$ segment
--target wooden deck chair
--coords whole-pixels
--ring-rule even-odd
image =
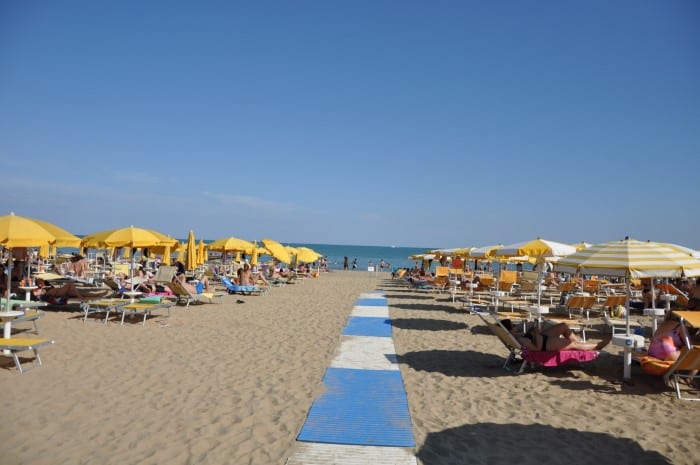
[[[589,313],[596,301],[596,298],[593,296],[571,296],[566,303],[566,307],[569,314],[569,318],[573,318],[573,312],[578,310],[581,316],[582,316],[585,311],[587,321],[591,318]]]
[[[503,291],[510,293],[513,289],[513,285],[517,282],[517,271],[507,271],[505,270],[500,272],[500,275],[498,281],[498,290]]]
[[[20,373],[27,371],[41,365],[42,363],[38,350],[42,346],[53,344],[54,340],[33,338],[0,338],[0,350],[9,351],[14,360],[15,365]],[[34,363],[22,365],[18,353],[31,350],[34,354]]]
[[[659,290],[663,293],[677,296],[676,300],[679,306],[687,309],[689,302],[688,296],[679,289],[672,284],[658,283],[657,286]]]
[[[645,372],[655,375],[663,375],[664,382],[675,390],[678,399],[699,401],[700,397],[683,397],[681,386],[681,380],[687,380],[688,384],[692,381],[700,379],[700,345],[694,345],[690,347],[684,347],[676,361],[663,361],[651,356],[642,357],[640,361],[640,365]]]
[[[578,283],[573,281],[568,281],[570,282],[565,282],[560,284],[558,288],[561,293],[566,292],[570,293],[575,291],[578,287]]]
[[[571,350],[557,351],[531,351],[522,346],[516,337],[504,327],[500,320],[491,314],[478,313],[479,315],[489,328],[499,339],[510,352],[503,366],[504,368],[509,369],[509,365],[516,360],[519,354],[523,361],[517,372],[518,374],[522,373],[528,364],[546,366],[546,367],[559,366],[571,363],[580,363],[592,361],[598,358],[600,352],[596,351]]]
[[[601,285],[601,281],[596,279],[591,279],[589,280],[585,280],[584,279],[582,288],[583,292],[587,292],[592,294],[596,294],[600,291]]]

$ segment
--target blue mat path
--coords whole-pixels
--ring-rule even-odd
[[[400,371],[364,370],[329,368],[323,381],[327,391],[314,401],[301,432],[297,440],[323,443],[409,447],[415,446],[407,400]]]
[[[392,337],[392,328],[390,319],[378,317],[350,317],[350,318],[345,328],[342,333],[343,335],[354,336]]]
[[[356,300],[355,305],[358,306],[387,306],[387,299],[383,297],[379,298],[360,298]]]

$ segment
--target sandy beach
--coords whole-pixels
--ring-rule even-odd
[[[679,401],[660,379],[633,369],[633,384],[622,384],[622,357],[610,345],[596,362],[571,368],[530,369],[518,377],[501,368],[507,351],[475,315],[470,315],[445,295],[414,292],[389,279],[387,273],[332,272],[301,283],[273,289],[267,296],[255,297],[226,296],[223,303],[173,308],[171,318],[154,316],[145,325],[83,322],[78,311],[48,311],[39,323],[41,336],[56,340],[55,346],[43,348],[44,366],[20,375],[7,357],[1,358],[0,384],[3,421],[0,428],[3,439],[0,454],[3,464],[283,464],[295,449],[295,439],[314,400],[322,390],[321,379],[332,358],[353,304],[362,292],[385,288],[392,320],[395,345],[408,398],[419,463],[436,465],[519,463],[537,465],[552,463],[700,464],[698,403]]]

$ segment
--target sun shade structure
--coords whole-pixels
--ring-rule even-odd
[[[53,244],[56,240],[56,236],[32,219],[23,217],[11,213],[0,218],[0,243],[4,248],[11,249],[17,247],[40,247],[43,245]],[[7,280],[8,298],[11,287],[12,265],[12,259],[8,260]],[[11,308],[10,299],[6,299],[7,304],[6,311],[10,312]]]
[[[197,248],[195,236],[193,230],[189,230],[188,239],[186,249],[186,259],[185,266],[187,270],[194,270],[197,266]]]
[[[235,237],[229,237],[216,240],[208,245],[208,250],[225,252],[234,251],[243,252],[251,255],[256,246],[254,243]]]
[[[537,302],[538,308],[541,304],[541,293],[542,289],[540,284],[542,271],[545,266],[542,266],[547,258],[571,255],[577,251],[576,247],[566,244],[537,238],[533,240],[506,245],[496,250],[494,254],[495,258],[533,257],[538,265]]]
[[[266,238],[261,241],[264,247],[269,251],[270,255],[281,262],[289,264],[292,260],[290,255],[286,249],[283,245],[276,241],[271,239]]]
[[[503,247],[502,243],[501,244],[494,245],[479,247],[474,249],[469,253],[468,258],[473,259],[482,259],[493,258],[495,253],[499,249]]]
[[[586,249],[562,258],[554,264],[554,270],[563,272],[625,277],[627,282],[626,291],[626,305],[628,309],[631,294],[630,279],[634,278],[679,277],[689,277],[700,276],[700,259],[694,257],[689,253],[668,244],[653,242],[643,242],[627,238],[621,241],[614,241],[593,245]],[[625,347],[624,378],[629,378],[631,374],[631,354],[629,348]],[[629,310],[625,314],[626,324],[626,337],[631,336],[630,323],[630,314]]]
[[[678,246],[656,242],[644,242],[631,239],[621,240],[592,245],[588,248],[562,258],[554,264],[555,271],[563,272],[625,277],[630,278],[644,278],[667,277],[672,278],[700,276],[700,259],[693,256],[688,248],[686,252]]]
[[[35,220],[10,213],[9,215],[0,217],[0,245],[9,249],[16,247],[39,247],[44,244],[53,244],[56,240],[56,236]]]

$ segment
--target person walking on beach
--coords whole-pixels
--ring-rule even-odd
[[[352,268],[353,270],[357,269],[357,258],[354,258],[352,264]]]
[[[344,270],[348,270],[349,269],[349,265],[348,258],[347,256],[344,257],[343,268]]]

